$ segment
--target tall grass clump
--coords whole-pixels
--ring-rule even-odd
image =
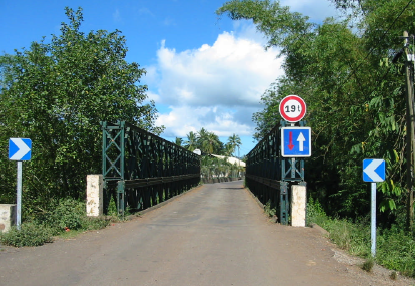
[[[313,224],[317,224],[322,227],[324,228],[325,224],[327,223],[329,219],[324,211],[323,207],[321,205],[317,199],[315,202],[311,196],[307,204],[307,208],[306,217],[307,225],[310,226]]]
[[[363,223],[357,224],[345,219],[335,219],[328,217],[320,203],[310,198],[307,207],[307,225],[317,224],[329,232],[329,238],[342,249],[349,251],[351,254],[364,257],[370,253],[370,228]]]
[[[376,259],[379,263],[390,269],[397,270],[406,276],[415,277],[415,241],[414,236],[409,233],[404,231],[405,228],[394,225],[390,229],[382,230],[377,240],[377,245],[378,247]]]

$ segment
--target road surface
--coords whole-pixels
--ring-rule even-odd
[[[159,208],[143,214],[128,222],[115,224],[103,230],[86,233],[72,239],[59,239],[53,243],[34,248],[8,248],[0,253],[0,285],[121,285],[210,286],[239,285],[243,286],[290,285],[394,285],[389,278],[368,274],[352,263],[340,263],[334,257],[337,252],[332,244],[315,229],[284,226],[270,222],[248,190],[244,189],[241,181],[217,184],[204,185],[190,191]],[[399,279],[396,285],[410,285]]]

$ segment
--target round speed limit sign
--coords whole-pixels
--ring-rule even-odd
[[[291,122],[296,122],[301,120],[304,116],[306,112],[306,105],[303,99],[300,97],[296,95],[289,95],[287,96],[281,100],[279,107],[279,111],[281,115],[286,121]]]

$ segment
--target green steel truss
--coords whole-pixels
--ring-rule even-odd
[[[102,171],[106,193],[105,200],[107,206],[112,195],[116,198],[118,212],[123,215],[127,207],[132,210],[142,210],[160,203],[197,185],[200,179],[200,160],[198,155],[151,133],[124,121],[120,121],[114,124],[102,121],[103,139],[102,149],[103,167]]]
[[[278,209],[280,223],[285,225],[288,224],[290,186],[293,184],[306,185],[304,178],[304,158],[289,158],[281,156],[281,128],[289,123],[285,121],[281,121],[247,154],[246,171],[246,185],[255,196],[259,199],[262,204],[270,203],[270,207]],[[299,124],[304,127],[304,121],[300,121]]]

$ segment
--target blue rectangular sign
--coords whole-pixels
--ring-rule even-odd
[[[282,127],[281,130],[281,155],[284,157],[307,157],[311,156],[311,127]]]
[[[364,159],[363,162],[363,181],[366,182],[381,182],[385,181],[386,175],[386,171],[385,160],[383,159]]]
[[[30,138],[10,138],[9,141],[9,159],[12,160],[31,160],[32,142]]]

